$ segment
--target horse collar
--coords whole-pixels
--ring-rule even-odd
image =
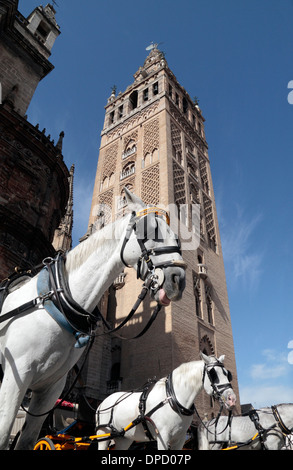
[[[194,404],[189,408],[184,407],[177,399],[175,393],[173,385],[173,381],[172,377],[173,373],[171,372],[168,376],[166,380],[166,390],[167,396],[169,399],[169,403],[172,409],[177,413],[185,416],[189,416],[193,415],[195,411],[195,407]]]
[[[75,336],[77,340],[75,347],[83,347],[88,343],[93,328],[98,320],[98,316],[86,311],[76,304],[71,295],[64,274],[64,256],[58,255],[56,259],[49,258],[45,258],[43,262],[44,266],[38,277],[37,288],[39,297],[42,302],[44,307],[49,314],[54,318],[57,323]]]
[[[271,407],[274,417],[276,420],[283,434],[288,435],[292,433],[292,430],[291,430],[286,426],[281,417],[276,405],[271,406]]]

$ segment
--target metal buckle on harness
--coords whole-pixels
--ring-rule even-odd
[[[54,293],[53,291],[50,291],[42,295],[38,295],[40,296],[38,297],[42,304],[44,304],[45,301],[49,300],[53,297]]]
[[[154,268],[151,275],[152,283],[150,288],[153,290],[158,290],[162,285],[164,281],[164,277],[165,278],[163,270],[160,268]]]
[[[47,257],[43,259],[42,264],[45,266],[53,264],[55,261],[55,259],[51,257]]]

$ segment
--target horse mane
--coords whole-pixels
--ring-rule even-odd
[[[87,239],[83,241],[68,253],[66,259],[66,270],[71,272],[80,267],[95,251],[101,247],[106,249],[110,246],[113,245],[115,240],[121,241],[120,240],[128,218],[121,218],[112,223],[105,226],[101,229],[96,231],[90,235]]]
[[[203,361],[199,360],[200,361],[194,361],[183,363],[179,366],[173,371],[173,378],[175,384],[177,380],[181,384],[185,382],[191,383],[194,385],[202,384]]]

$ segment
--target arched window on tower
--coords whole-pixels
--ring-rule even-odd
[[[213,311],[213,306],[212,293],[212,289],[210,285],[206,285],[205,290],[206,296],[206,300],[207,312],[208,322],[213,325],[214,324]]]
[[[128,163],[123,167],[123,168],[120,174],[120,180],[122,180],[135,173],[135,163],[136,162],[132,161]]]
[[[182,102],[183,109],[183,113],[186,114],[188,110],[188,102],[186,98],[184,96]]]
[[[136,108],[137,108],[138,104],[138,93],[135,89],[135,91],[133,91],[129,97],[130,107],[130,111]]]
[[[197,317],[202,318],[201,300],[200,283],[200,279],[198,275],[194,273],[193,274],[193,283],[195,302],[195,312]]]

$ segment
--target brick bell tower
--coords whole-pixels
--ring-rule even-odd
[[[38,84],[54,68],[49,59],[53,45],[60,32],[55,16],[55,10],[51,4],[38,7],[26,18],[18,11],[18,0],[0,0],[0,89],[1,93],[0,108],[0,280],[8,276],[16,266],[26,269],[39,263],[44,257],[53,255],[55,250],[52,244],[55,232],[64,214],[69,195],[69,173],[62,156],[62,141],[64,135],[61,131],[57,144],[46,134],[46,129],[41,131],[38,125],[34,126],[28,122],[26,112]]]
[[[162,310],[149,331],[137,340],[125,341],[114,338],[104,340],[104,347],[100,346],[99,353],[104,353],[104,377],[96,392],[100,399],[116,390],[127,390],[137,388],[153,376],[161,378],[183,362],[199,359],[199,350],[209,354],[226,355],[225,365],[233,373],[233,388],[239,397],[233,339],[223,259],[207,145],[204,130],[204,118],[196,100],[192,100],[170,69],[163,54],[156,44],[152,44],[145,62],[134,75],[134,81],[126,90],[116,95],[115,86],[107,103],[103,128],[87,236],[105,224],[123,215],[125,208],[123,190],[125,186],[139,196],[145,203],[166,206],[174,204],[179,207],[200,204],[200,222],[198,226],[198,245],[183,249],[183,258],[187,262],[186,285],[182,300],[173,302]],[[102,303],[103,311],[112,324],[120,323],[130,311],[141,289],[141,283],[133,269],[125,269],[120,275],[104,297]],[[150,316],[154,303],[147,299],[138,310],[133,320],[123,330],[123,335],[131,337],[140,331]],[[203,391],[196,403],[202,417],[205,412],[209,418],[217,413],[218,407]],[[191,233],[194,229],[188,209],[181,213],[181,221]],[[105,360],[108,365],[105,373]]]

